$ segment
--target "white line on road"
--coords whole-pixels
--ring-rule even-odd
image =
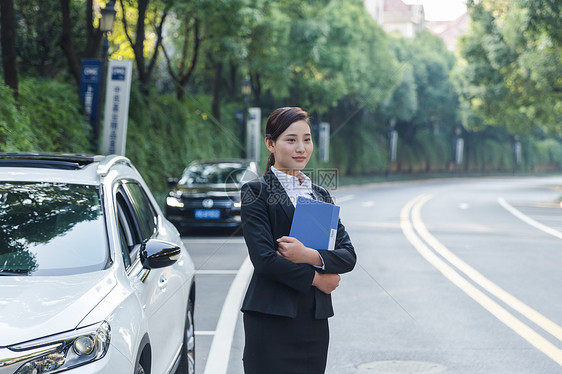
[[[246,258],[232,283],[225,301],[218,321],[215,335],[210,349],[204,374],[226,374],[227,372],[232,342],[236,324],[240,313],[239,309],[247,286],[253,271],[253,268],[248,256]]]
[[[237,274],[239,270],[196,270],[196,274],[211,275],[224,275]]]
[[[443,260],[436,255],[422,240],[423,239],[436,251],[475,282],[489,291],[512,307],[522,313],[526,313],[526,316],[551,334],[559,338],[560,326],[556,325],[491,282],[454,255],[426,230],[421,217],[421,206],[430,199],[432,195],[420,195],[405,205],[401,212],[401,225],[405,236],[420,254],[449,280],[503,323],[562,367],[562,350],[543,337],[469,282]]]
[[[338,197],[334,197],[334,200],[336,204],[337,204],[350,200],[354,199],[354,195],[344,195],[346,196]]]
[[[192,238],[183,236],[185,237],[180,238],[186,243],[189,244],[191,243],[196,244],[234,244],[245,243],[244,238],[242,237],[215,238]]]
[[[562,240],[562,232],[559,231],[545,225],[535,220],[524,214],[517,209],[512,206],[508,203],[502,198],[498,198],[497,200],[499,204],[507,210],[512,214],[526,223],[546,233],[556,237]]]
[[[198,336],[211,336],[216,334],[216,331],[195,331],[195,335]]]

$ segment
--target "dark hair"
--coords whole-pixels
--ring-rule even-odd
[[[266,139],[274,141],[292,124],[298,121],[303,120],[312,128],[308,113],[299,107],[283,107],[274,110],[269,116],[266,124],[265,135]],[[268,158],[265,170],[265,172],[269,171],[270,167],[274,165],[275,161],[273,153],[271,153]]]

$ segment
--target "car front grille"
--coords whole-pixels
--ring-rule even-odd
[[[225,209],[230,209],[233,205],[233,201],[227,198],[212,199],[213,203],[212,207],[204,207],[203,204],[204,199],[182,198],[183,204],[184,202],[184,207],[189,209],[202,208]]]

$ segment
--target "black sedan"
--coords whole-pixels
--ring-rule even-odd
[[[258,177],[258,171],[256,162],[243,159],[223,159],[217,160],[193,161],[184,171],[180,179],[170,178],[168,182],[171,189],[166,199],[166,216],[180,231],[187,232],[203,228],[238,228],[241,222],[240,215],[240,189],[243,184]]]

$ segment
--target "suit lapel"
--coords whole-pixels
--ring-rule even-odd
[[[324,201],[324,197],[323,196],[320,192],[320,191],[316,185],[312,184],[312,193],[313,195],[315,200]]]
[[[270,170],[264,175],[264,179],[268,185],[269,191],[269,195],[268,202],[271,204],[275,204],[280,206],[285,213],[291,223],[294,213],[294,207],[289,198],[285,190],[273,172]]]
[[[329,195],[325,195],[323,191],[322,192],[322,188],[314,184],[312,184],[312,189],[315,199],[320,201],[332,204],[334,204],[334,202],[330,199]]]

